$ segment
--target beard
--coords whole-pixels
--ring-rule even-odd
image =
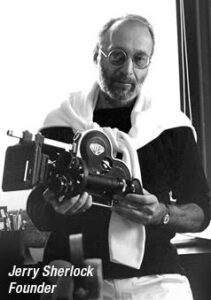
[[[111,100],[121,101],[126,104],[135,98],[136,98],[139,93],[141,85],[142,85],[146,76],[144,76],[139,84],[134,77],[127,76],[120,71],[118,69],[115,73],[115,70],[112,75],[108,74],[107,70],[101,66],[100,65],[100,69],[99,84],[101,89],[105,94],[108,98],[113,99]]]

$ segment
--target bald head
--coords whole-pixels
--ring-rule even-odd
[[[138,25],[138,24],[146,29],[150,35],[152,43],[152,50],[150,56],[152,56],[154,52],[155,43],[155,39],[154,32],[152,25],[148,22],[148,20],[141,16],[137,15],[130,14],[128,15],[117,18],[112,19],[105,24],[99,33],[98,40],[98,41],[94,50],[94,57],[93,57],[95,62],[98,55],[99,49],[102,45],[106,45],[108,42],[109,37],[115,32],[122,26],[123,26],[123,28],[126,23],[131,24],[133,23]]]
[[[101,47],[108,50],[108,51],[114,47],[116,48],[120,47],[128,51],[128,50],[132,49],[134,53],[134,51],[140,51],[151,57],[153,49],[153,43],[150,32],[146,26],[136,20],[127,20],[123,21],[119,21],[113,24],[107,32],[105,33],[101,42]]]

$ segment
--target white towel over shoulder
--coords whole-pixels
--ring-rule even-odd
[[[181,111],[168,112],[164,111],[159,113],[153,108],[150,97],[145,94],[143,89],[138,97],[131,114],[131,128],[128,134],[122,132],[115,128],[101,128],[98,124],[93,122],[93,113],[98,99],[99,91],[99,87],[96,82],[90,91],[86,92],[80,92],[72,93],[68,101],[63,102],[59,108],[49,113],[44,122],[44,127],[61,126],[71,127],[75,131],[82,131],[97,128],[104,131],[109,137],[115,150],[123,153],[123,158],[130,170],[133,178],[138,178],[141,182],[141,173],[136,150],[142,147],[160,135],[166,129],[182,126],[187,126],[193,128],[189,119]],[[109,235],[108,237],[110,256],[111,261],[139,269],[143,260],[145,245],[145,227],[120,216],[112,211],[109,227]]]

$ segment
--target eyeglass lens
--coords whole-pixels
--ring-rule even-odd
[[[118,66],[123,65],[127,58],[127,54],[124,51],[120,49],[115,49],[117,50],[112,50],[109,54],[109,60],[111,64]],[[144,68],[148,66],[149,62],[149,58],[148,56],[141,53],[135,53],[133,57],[133,61],[136,67],[139,68]]]

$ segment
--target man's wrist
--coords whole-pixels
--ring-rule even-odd
[[[170,219],[170,210],[169,206],[163,203],[159,203],[159,207],[158,212],[156,217],[152,220],[151,225],[167,225],[169,223]]]

